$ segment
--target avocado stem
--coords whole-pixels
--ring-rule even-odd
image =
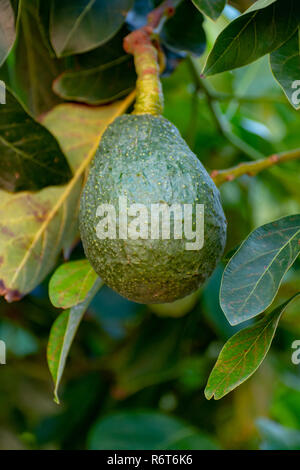
[[[134,31],[124,38],[124,42],[123,47],[126,52],[133,55],[137,75],[136,90],[136,102],[134,108],[133,114],[147,114],[158,115],[162,114],[163,108],[163,94],[160,79],[160,66],[162,57],[159,53],[159,46],[155,47],[152,38],[162,25],[165,19],[173,15],[175,11],[175,5],[178,0],[165,0],[161,5],[149,13],[147,25],[139,29]]]
[[[164,2],[149,13],[148,16],[147,21],[148,19],[148,25],[156,29],[160,27],[166,19],[174,15],[176,6],[182,0],[165,0]]]
[[[163,97],[162,88],[159,76],[160,70],[158,59],[158,52],[152,42],[151,37],[154,29],[148,25],[129,34],[124,40],[124,48],[126,52],[132,54],[134,58],[135,67],[137,75],[136,90],[136,99],[133,114],[145,114],[160,115],[163,110]]]

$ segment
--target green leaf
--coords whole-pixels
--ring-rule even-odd
[[[275,422],[265,418],[261,418],[257,420],[258,428],[263,439],[263,442],[261,446],[261,450],[300,450],[300,433],[298,430],[286,427],[279,424]]]
[[[71,178],[72,174],[69,165],[56,140],[52,134],[45,128],[28,115],[15,96],[7,89],[6,92],[6,104],[0,105],[0,149],[1,153],[0,168],[0,187],[9,191],[37,190],[52,185],[60,185],[65,183]]]
[[[89,104],[103,104],[112,101],[125,95],[134,89],[136,78],[133,62],[131,57],[125,55],[110,63],[93,68],[84,70],[77,72],[65,72],[54,82],[53,89],[57,95],[64,99],[82,102]]]
[[[123,47],[123,38],[130,32],[125,25],[109,42],[102,46],[85,53],[74,56],[74,69],[64,73],[56,79],[53,85],[53,89],[56,94],[65,99],[93,104],[105,103],[113,100],[127,93],[135,87],[136,75],[132,56],[125,55]]]
[[[48,111],[61,101],[52,90],[52,83],[55,78],[66,69],[64,60],[59,60],[51,56],[49,48],[43,28],[43,18],[41,17],[40,0],[33,0],[27,1],[21,0],[19,8],[20,9],[17,30],[17,38],[15,46],[13,50],[12,59],[14,61],[13,74],[13,87],[31,112],[36,116]]]
[[[97,275],[86,258],[78,261],[72,261],[61,265],[57,269],[50,280],[49,287],[49,296],[53,305],[58,308],[69,308],[83,301],[97,279]]]
[[[277,0],[255,0],[254,4],[250,6],[247,10],[247,12],[251,11],[255,11],[259,9],[265,8],[273,3],[279,1]]]
[[[15,27],[15,18],[14,11],[11,4],[10,0],[0,0],[0,66],[2,65],[14,43],[16,34]]]
[[[194,5],[188,0],[183,0],[176,9],[174,16],[167,20],[160,34],[161,39],[172,51],[183,51],[197,55],[201,55],[204,51],[206,46],[206,38],[203,26],[204,17]]]
[[[300,21],[300,4],[298,0],[270,0],[268,1],[258,1],[249,9],[245,13],[234,20],[220,33],[207,60],[203,73],[208,76],[237,68],[250,63],[280,47],[284,43],[293,35]]]
[[[101,287],[103,283],[99,278],[97,278],[81,303],[62,313],[55,321],[51,329],[47,350],[47,358],[49,367],[55,386],[54,391],[54,395],[56,403],[59,403],[58,390],[65,366],[67,357],[77,330],[84,314],[93,298]]]
[[[51,4],[50,25],[50,38],[55,51],[58,57],[80,53],[90,50],[108,41],[121,27],[125,20],[127,13],[132,6],[133,0],[111,0],[107,1],[99,0],[80,0],[76,2],[72,0],[52,0]]]
[[[74,55],[74,67],[71,71],[80,71],[95,68],[99,66],[103,66],[107,64],[112,63],[116,60],[125,55],[123,44],[124,37],[128,35],[130,31],[126,23],[115,36],[103,45],[85,53]]]
[[[286,217],[260,227],[253,231],[240,247],[225,268],[220,293],[220,300],[221,306],[230,324],[235,325],[255,316],[261,313],[271,304],[277,293],[283,277],[300,253],[300,214]]]
[[[299,93],[300,81],[300,29],[298,28],[292,37],[279,48],[270,54],[270,62],[272,71],[275,77],[283,89],[288,99],[295,109],[299,109],[300,107]],[[295,83],[297,87],[295,91]]]
[[[300,294],[298,293],[255,324],[248,327],[238,332],[234,335],[226,342],[210,375],[205,391],[205,395],[208,400],[213,397],[217,400],[221,398],[237,387],[251,376],[256,371],[263,361],[271,345],[280,317],[290,302]]]
[[[103,450],[107,449],[120,450],[130,450],[185,449],[190,450],[195,449],[200,450],[217,449],[216,445],[207,435],[203,434],[197,429],[179,420],[154,411],[143,411],[136,410],[132,411],[115,413],[99,420],[94,426],[89,434],[88,445],[89,449],[94,450]]]
[[[226,4],[226,0],[192,0],[192,1],[196,7],[206,15],[212,19],[215,20],[220,16]]]
[[[118,116],[124,112],[133,101],[134,93],[123,100],[104,107],[91,107],[82,105],[66,104],[58,106],[45,117],[44,124],[57,138],[67,158],[74,175],[67,185],[49,187],[35,193],[29,192],[23,192],[12,194],[0,189],[0,295],[4,295],[7,301],[18,300],[37,286],[54,267],[58,255],[66,245],[66,240],[73,240],[77,233],[77,222],[79,201],[83,180],[83,176],[96,151],[102,134],[107,126]]]

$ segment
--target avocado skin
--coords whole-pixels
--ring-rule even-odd
[[[219,191],[201,163],[189,148],[174,125],[164,118],[146,115],[124,115],[116,119],[107,129],[104,134],[91,166],[88,178],[81,198],[79,224],[85,254],[96,272],[107,285],[128,299],[141,303],[162,303],[173,302],[195,291],[211,275],[223,253],[226,239],[226,221],[220,201]],[[170,205],[174,203],[204,204],[205,215],[204,222],[204,247],[197,251],[189,251],[185,250],[186,239],[178,240],[163,240],[99,239],[96,234],[96,228],[99,218],[95,216],[98,204],[109,203],[118,208],[119,196],[127,196],[128,206],[134,203],[141,203],[146,205],[150,214],[150,204],[166,202]]]

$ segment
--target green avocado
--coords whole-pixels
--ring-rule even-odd
[[[148,306],[151,311],[157,315],[163,317],[169,317],[178,318],[184,316],[192,310],[195,306],[198,300],[199,296],[197,290],[191,294],[185,297],[170,303],[154,304],[149,304]]]
[[[226,237],[226,221],[221,204],[218,190],[203,166],[184,141],[176,127],[165,118],[146,114],[142,115],[124,115],[116,119],[105,131],[91,167],[81,199],[80,210],[80,231],[85,253],[94,269],[107,285],[128,299],[142,303],[162,303],[173,302],[194,292],[210,276],[223,253]],[[196,207],[204,206],[204,220],[197,219]],[[196,240],[196,235],[202,231],[204,238],[203,246],[199,243],[192,245]],[[185,207],[192,207],[192,215],[185,211]],[[183,216],[180,222],[178,209]],[[163,221],[166,225],[163,232]]]

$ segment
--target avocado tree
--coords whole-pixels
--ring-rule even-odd
[[[300,224],[299,160],[300,54],[299,43],[300,5],[297,0],[186,0],[114,0],[78,1],[0,0],[0,76],[1,80],[0,131],[0,293],[12,306],[48,285],[50,302],[59,312],[50,330],[46,356],[54,384],[55,401],[59,403],[58,391],[75,334],[86,313],[92,311],[102,291],[111,288],[143,309],[121,344],[117,338],[106,339],[101,354],[96,347],[89,362],[104,375],[113,375],[112,397],[117,400],[130,396],[146,386],[182,377],[185,363],[191,358],[198,393],[205,386],[205,399],[220,399],[238,387],[257,371],[268,353],[280,321],[293,326],[297,315],[284,316],[285,309],[298,308],[299,280]],[[129,416],[125,414],[99,422],[90,438],[90,448],[100,448],[96,436],[126,425],[128,419],[151,426],[181,428],[178,420],[168,424],[160,414]],[[176,229],[176,208],[198,204],[202,225],[185,212],[177,228],[203,232],[203,242],[195,248],[185,248],[192,236],[170,236],[170,228]],[[200,334],[199,311],[222,343],[204,365],[202,354],[215,344],[212,337],[198,347],[194,335]],[[160,213],[166,207],[174,211],[166,237],[160,237]],[[210,448],[211,442],[196,444],[173,441],[170,448]],[[142,219],[143,211],[157,205],[158,221],[153,229],[153,218]],[[124,213],[114,211],[120,202],[125,204],[126,222],[132,221],[124,236]],[[160,350],[155,364],[148,360],[151,343]],[[261,432],[268,435],[268,422],[261,421]],[[192,438],[199,439],[199,433],[189,427]],[[147,446],[163,446],[164,438]],[[106,231],[99,236],[99,220]]]

